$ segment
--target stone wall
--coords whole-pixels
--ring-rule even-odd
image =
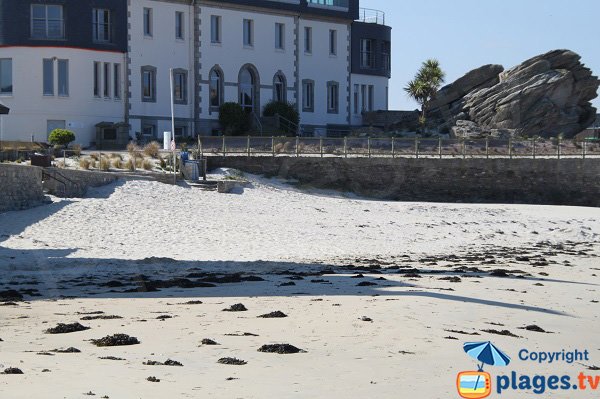
[[[120,177],[116,173],[92,171],[49,168],[44,169],[46,176],[44,177],[43,188],[50,194],[62,197],[84,197],[89,187],[98,187],[113,183]]]
[[[0,212],[23,209],[38,205],[43,201],[44,197],[42,182],[42,169],[36,167],[6,164],[0,164]]]
[[[209,168],[224,167],[236,168],[249,173],[260,174],[298,180],[302,184],[314,187],[343,190],[374,198],[405,201],[510,203],[549,204],[559,205],[600,206],[600,159],[453,159],[359,158],[348,159],[342,158],[244,157],[216,157],[209,157]]]

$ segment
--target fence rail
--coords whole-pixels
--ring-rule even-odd
[[[345,157],[404,157],[427,158],[568,158],[600,157],[600,141],[583,141],[552,139],[505,140],[495,139],[397,138],[364,138],[264,137],[253,137],[211,136],[198,138],[199,152],[204,155],[232,156],[236,155],[257,156],[292,156]]]

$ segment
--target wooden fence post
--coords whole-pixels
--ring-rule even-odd
[[[226,136],[223,136],[222,139],[222,147],[223,157],[227,156],[226,155]]]
[[[509,137],[508,142],[508,146],[509,158],[512,159],[512,139],[513,138]]]
[[[532,138],[532,156],[534,160],[536,157],[536,138],[534,138],[536,137]]]
[[[250,135],[248,135],[247,140],[247,156],[249,157],[251,156],[250,143]]]
[[[319,140],[320,156],[322,157],[324,156],[323,151],[323,139],[322,136]]]
[[[486,159],[489,159],[489,137],[486,137],[485,143],[485,147]]]
[[[347,150],[347,137],[344,137],[344,155],[346,159],[348,155]]]
[[[439,137],[438,138],[438,148],[439,158],[442,159],[442,140],[441,136]]]
[[[463,136],[462,141],[462,154],[464,160],[466,157],[466,140]]]
[[[272,155],[274,158],[275,156],[275,145],[274,136],[272,136],[271,139]]]
[[[557,159],[560,159],[561,157],[561,139],[559,136],[557,139]]]
[[[392,158],[395,158],[395,137],[392,137]]]
[[[368,158],[371,158],[371,139],[372,138],[368,137]]]
[[[299,148],[300,140],[298,135],[296,138],[296,157],[299,157]]]
[[[582,159],[584,159],[586,158],[587,148],[587,142],[584,137],[582,148]]]
[[[418,136],[415,136],[415,158],[418,159],[419,157],[419,140]]]

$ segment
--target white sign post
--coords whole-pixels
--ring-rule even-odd
[[[176,184],[176,151],[175,132],[175,128],[174,105],[174,93],[173,86],[174,80],[173,67],[170,70],[170,85],[171,107],[171,119],[172,135],[172,139],[170,144],[171,150],[173,153],[173,164],[174,184]]]
[[[164,132],[163,145],[163,150],[166,151],[170,151],[172,137],[171,139],[171,133],[170,131],[166,131]]]

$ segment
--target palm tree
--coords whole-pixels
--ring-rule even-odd
[[[404,89],[407,93],[407,94],[421,105],[421,110],[420,123],[424,126],[426,119],[426,114],[430,104],[435,98],[440,87],[444,82],[445,78],[445,74],[441,69],[439,61],[435,59],[429,59],[424,62],[413,80],[409,81],[407,85]]]

